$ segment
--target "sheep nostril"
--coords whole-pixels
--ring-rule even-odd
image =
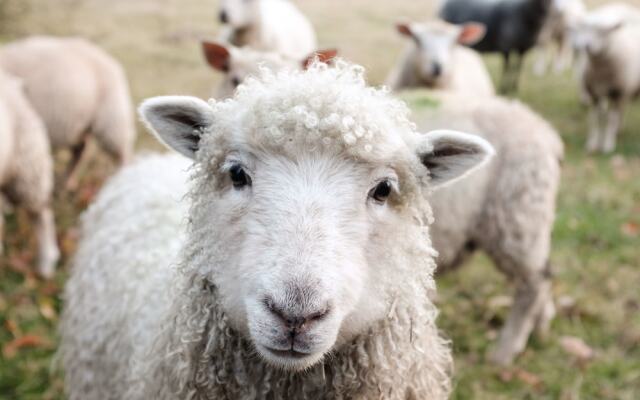
[[[219,14],[219,21],[224,24],[228,23],[228,16],[226,12],[227,11],[221,11]]]
[[[442,68],[440,64],[438,63],[434,63],[433,66],[433,75],[436,77],[440,76],[442,72]]]

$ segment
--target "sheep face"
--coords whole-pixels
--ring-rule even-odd
[[[262,0],[221,0],[219,11],[219,19],[222,24],[227,24],[234,28],[240,29],[247,28],[253,24],[254,24],[260,11],[259,10],[259,2]]]
[[[421,80],[427,84],[434,85],[449,75],[453,65],[452,57],[454,46],[459,44],[470,45],[474,44],[483,38],[486,30],[483,24],[471,23],[459,26],[440,21],[435,21],[427,23],[397,24],[397,30],[403,35],[409,37],[413,40],[416,47],[415,69]]]
[[[251,76],[257,76],[262,68],[278,71],[288,69],[293,70],[305,68],[315,59],[326,63],[331,61],[336,56],[337,51],[333,49],[318,50],[303,60],[295,60],[286,58],[276,53],[255,51],[248,48],[241,48],[230,45],[225,45],[213,42],[202,41],[203,54],[209,65],[215,70],[224,73],[224,77],[216,92],[216,98],[221,99],[231,97],[238,86],[246,79]]]
[[[339,71],[312,67],[313,71],[283,74],[241,86],[233,100],[210,105],[194,98],[173,97],[148,100],[140,109],[144,119],[158,138],[172,148],[196,160],[197,169],[191,213],[191,235],[186,268],[217,286],[221,305],[233,327],[253,343],[259,355],[268,362],[285,369],[301,370],[312,366],[337,347],[384,319],[398,296],[416,285],[432,285],[432,253],[424,221],[430,212],[423,191],[453,179],[483,162],[492,151],[484,140],[469,135],[447,132],[418,135],[404,117],[404,108],[381,92],[366,88],[360,78],[343,82]]]
[[[571,40],[576,51],[582,51],[591,56],[597,56],[601,54],[607,49],[609,37],[621,27],[623,23],[614,19],[599,19],[586,17],[574,26],[570,28],[570,34]]]

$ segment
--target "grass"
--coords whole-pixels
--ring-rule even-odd
[[[483,358],[507,312],[503,299],[510,293],[505,281],[482,254],[472,259],[464,269],[440,279],[441,326],[453,340],[456,362],[454,399],[637,399],[640,394],[640,186],[640,103],[629,107],[615,156],[589,156],[583,151],[586,128],[586,111],[579,103],[575,84],[569,74],[533,77],[528,64],[518,97],[551,121],[561,134],[567,148],[551,257],[557,279],[553,290],[561,306],[549,339],[534,339],[512,369],[497,369],[486,364]],[[129,74],[135,102],[152,95],[180,93],[208,97],[218,78],[201,60],[197,38],[215,35],[215,0],[15,0],[23,3],[8,29],[0,30],[0,43],[22,35],[40,33],[83,35],[94,40],[123,62]],[[99,156],[85,170],[82,189],[76,193],[57,192],[55,202],[59,238],[64,255],[57,278],[50,282],[39,281],[31,272],[34,244],[24,216],[19,212],[9,215],[5,238],[6,253],[0,261],[0,399],[63,399],[61,375],[52,368],[57,341],[56,326],[62,303],[60,297],[77,236],[77,219],[113,168]],[[402,41],[391,28],[393,21],[407,17],[418,19],[431,15],[431,6],[412,0],[301,0],[297,1],[316,26],[323,47],[338,46],[344,56],[367,66],[371,83],[381,83],[402,49]],[[580,337],[596,352],[592,361],[582,362],[563,350],[559,339],[564,336]],[[141,134],[138,146],[142,149],[158,149],[146,134]],[[486,58],[492,73],[497,80],[499,60],[495,57]]]

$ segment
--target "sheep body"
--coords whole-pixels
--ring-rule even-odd
[[[0,188],[10,201],[26,209],[34,222],[34,228],[38,241],[38,273],[46,278],[52,275],[60,253],[56,243],[56,235],[51,203],[53,184],[53,165],[50,153],[49,143],[44,126],[24,96],[21,82],[0,70]],[[1,198],[0,199],[0,254],[2,249],[2,234],[3,222]]]
[[[581,90],[590,107],[590,129],[586,147],[588,151],[600,151],[606,153],[613,151],[616,145],[616,137],[622,124],[624,107],[640,93],[640,11],[624,4],[611,4],[594,10],[585,16],[576,29],[575,41],[585,61],[580,71]]]
[[[119,163],[126,163],[132,154],[135,137],[135,131],[132,108],[127,81],[123,69],[113,58],[86,40],[77,38],[60,38],[37,36],[16,41],[4,46],[0,50],[0,65],[8,72],[22,79],[28,99],[45,124],[53,150],[65,148],[74,150],[74,158],[69,167],[68,175],[71,176],[81,157],[87,135],[91,134],[105,151]],[[45,61],[47,68],[42,68]]]
[[[434,247],[439,253],[437,260],[439,271],[447,271],[461,264],[474,249],[482,249],[491,257],[497,267],[516,287],[513,307],[491,356],[492,361],[502,364],[509,364],[517,354],[524,350],[530,334],[535,326],[543,333],[547,328],[554,311],[550,288],[549,259],[557,193],[560,179],[560,161],[563,155],[563,145],[558,135],[552,127],[523,104],[494,97],[479,100],[472,97],[450,92],[423,92],[406,93],[411,102],[432,98],[432,106],[416,111],[414,118],[422,131],[437,127],[462,130],[480,135],[491,143],[496,150],[496,156],[489,163],[468,176],[434,193],[431,199],[435,221],[431,231]]]
[[[400,62],[391,73],[386,83],[393,91],[407,88],[424,87],[457,91],[480,96],[494,95],[495,92],[491,78],[481,57],[473,50],[456,43],[463,27],[459,27],[439,21],[434,21],[424,24],[411,24],[406,28],[414,38],[413,42],[405,52]],[[437,65],[437,73],[428,65],[423,64],[430,64]]]
[[[311,24],[305,16],[288,0],[257,0],[248,5],[246,1],[241,4],[236,0],[231,0],[228,5],[223,4],[221,13],[226,13],[228,26],[224,28],[220,38],[223,41],[239,47],[247,46],[258,50],[277,53],[283,56],[296,60],[300,60],[312,53],[317,47],[316,36]],[[234,26],[233,9],[243,8],[247,16],[247,20],[240,26]],[[228,12],[225,8],[229,8]]]
[[[523,57],[537,42],[538,36],[546,20],[550,5],[550,0],[502,0],[490,1],[468,0],[447,0],[440,11],[440,17],[446,21],[456,24],[468,22],[476,22],[484,24],[487,29],[485,37],[472,47],[481,52],[497,52],[502,54],[504,63],[501,85],[501,91],[506,92],[516,90]],[[517,57],[514,64],[511,59],[512,55]]]
[[[545,74],[552,60],[556,60],[553,63],[555,72],[561,72],[567,69],[572,64],[574,55],[571,40],[571,31],[586,12],[586,6],[582,0],[552,0],[552,5],[547,20],[542,29],[539,36],[538,43],[540,47],[540,53],[534,67],[534,71],[539,75]]]
[[[67,306],[63,314],[61,356],[66,369],[66,386],[70,399],[107,399],[332,398],[445,399],[450,391],[451,354],[434,321],[438,313],[428,297],[433,291],[433,255],[427,228],[431,213],[425,196],[430,187],[484,160],[491,150],[484,140],[444,133],[419,136],[407,118],[407,108],[381,91],[366,88],[360,67],[340,64],[335,68],[317,65],[305,72],[262,73],[261,79],[251,79],[239,87],[233,100],[208,104],[189,98],[164,98],[146,102],[141,109],[145,120],[163,142],[194,159],[186,203],[172,203],[185,192],[187,174],[165,172],[176,167],[153,165],[159,158],[133,165],[112,179],[83,219],[83,235],[65,294]],[[313,286],[291,297],[294,307],[306,307],[332,270],[339,269],[340,280],[332,280],[331,289],[348,281],[340,295],[341,302],[351,302],[357,311],[338,325],[330,356],[296,370],[261,350],[251,313],[272,307],[268,304],[247,305],[263,289],[236,286],[275,279],[291,243],[313,238],[312,245],[303,252],[306,261],[320,251],[322,270],[302,269],[293,286],[313,275]],[[380,168],[393,164],[403,188],[384,208],[361,202],[370,190],[361,173],[364,165]],[[342,178],[358,186],[354,202],[358,210],[374,210],[376,223],[369,228],[386,234],[366,233],[358,240],[363,215],[348,211],[343,222],[332,226],[333,215],[344,213],[351,194]],[[444,165],[451,157],[440,158],[437,147],[454,142],[471,152],[462,159],[454,158],[468,166]],[[262,167],[246,167],[252,176],[250,185],[234,160],[247,148]],[[273,241],[265,248],[251,241],[243,251],[239,246],[259,234],[265,218]],[[361,239],[366,247],[362,254],[371,266],[361,282],[354,274],[361,266],[347,261],[359,257]],[[299,188],[295,176],[280,177],[289,160],[303,171]],[[327,236],[346,230],[348,246],[326,243]],[[331,188],[341,195],[329,196],[317,178],[342,181]],[[258,207],[256,218],[246,222],[236,216],[246,207]],[[297,219],[291,220],[310,198],[319,200]],[[320,202],[341,202],[326,215]],[[297,261],[283,273],[302,268]],[[240,202],[246,195],[255,199],[249,204]],[[327,234],[313,234],[328,224]],[[333,303],[335,316],[343,303]],[[362,289],[362,298],[348,300]],[[348,258],[333,259],[335,254],[348,254]],[[332,324],[328,315],[320,324]],[[350,168],[336,169],[344,161]],[[277,175],[261,175],[272,169]],[[260,211],[268,201],[268,213]]]

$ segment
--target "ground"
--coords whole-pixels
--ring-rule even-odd
[[[456,363],[454,399],[637,399],[640,394],[640,184],[640,103],[628,109],[615,156],[589,156],[583,150],[587,127],[585,108],[579,104],[575,82],[570,73],[533,77],[529,60],[518,96],[553,123],[562,136],[567,149],[553,241],[554,291],[560,310],[547,340],[534,339],[512,369],[498,369],[485,364],[484,353],[494,340],[508,308],[509,288],[485,257],[478,255],[464,268],[439,280],[440,326],[453,341]],[[12,0],[0,0],[0,33],[0,43],[27,34],[83,35],[102,45],[126,66],[136,103],[146,97],[164,94],[191,94],[207,98],[219,77],[204,65],[197,39],[214,36],[217,29],[215,0],[13,0],[14,7],[3,13],[2,5]],[[21,212],[9,214],[5,244],[7,252],[0,260],[0,399],[62,399],[62,380],[53,360],[57,341],[56,326],[61,308],[60,296],[77,236],[78,217],[114,167],[100,155],[88,164],[82,179],[82,188],[74,193],[56,192],[55,207],[63,259],[54,281],[44,282],[32,275],[33,239]],[[434,2],[407,0],[296,0],[318,29],[321,47],[338,47],[344,57],[367,66],[369,81],[379,85],[397,58],[404,44],[392,28],[393,21],[421,19],[431,16]],[[138,149],[160,149],[139,125]],[[494,79],[499,77],[499,59],[487,57]]]

